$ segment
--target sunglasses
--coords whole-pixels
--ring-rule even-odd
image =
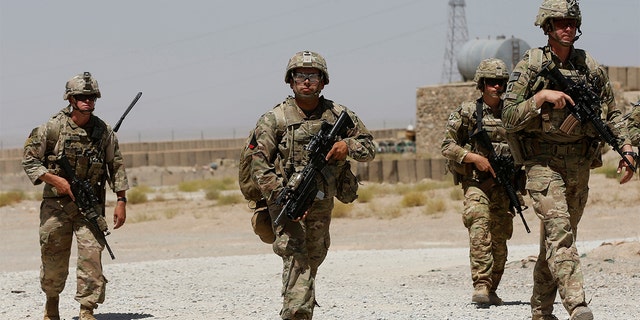
[[[91,102],[95,102],[97,99],[97,95],[92,95],[78,94],[80,95],[75,95],[73,96],[76,101],[84,101],[88,100]]]
[[[503,86],[506,84],[506,80],[502,79],[489,78],[485,78],[484,81],[486,85],[490,86],[494,86],[498,85]]]
[[[312,84],[316,84],[317,83],[323,78],[322,74],[318,73],[305,73],[295,72],[291,74],[293,78],[297,83],[301,83],[307,80]]]

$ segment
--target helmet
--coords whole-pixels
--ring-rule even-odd
[[[100,99],[101,95],[97,82],[88,71],[73,77],[68,81],[66,83],[65,88],[65,92],[63,96],[64,101],[69,99],[67,97],[80,94],[91,95],[95,95]]]
[[[476,70],[475,75],[473,81],[477,83],[477,87],[475,88],[481,89],[481,80],[485,78],[504,79],[509,79],[509,73],[506,64],[502,60],[495,58],[490,58],[481,61]]]
[[[539,9],[539,11],[534,24],[536,26],[544,27],[548,19],[552,19],[556,18],[563,19],[577,19],[577,27],[579,28],[581,24],[581,14],[578,2],[577,0],[543,0],[543,2]]]
[[[291,75],[291,71],[294,69],[304,67],[310,67],[315,68],[319,70],[323,73],[324,84],[329,84],[329,76],[325,59],[317,53],[309,51],[302,51],[295,54],[289,61],[287,65],[285,76],[285,83],[290,83],[292,79]]]

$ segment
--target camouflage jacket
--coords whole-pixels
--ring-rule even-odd
[[[533,95],[543,89],[555,89],[548,78],[538,76],[542,63],[551,59],[565,76],[576,81],[585,81],[600,96],[603,119],[620,139],[621,145],[630,143],[627,137],[627,131],[622,121],[620,110],[616,107],[609,79],[605,71],[586,51],[573,48],[567,61],[563,63],[556,55],[552,53],[549,46],[528,50],[521,61],[517,64],[510,76],[505,95],[505,104],[502,117],[505,128],[508,133],[516,133],[519,137],[546,143],[573,143],[588,140],[598,140],[597,132],[590,123],[578,124],[574,130],[569,133],[561,132],[560,127],[570,113],[568,108],[558,109],[553,109],[545,104],[540,109],[536,108]]]
[[[48,172],[67,178],[62,171],[56,161],[62,154],[66,155],[78,179],[88,179],[94,187],[97,195],[101,194],[104,187],[99,185],[107,168],[110,186],[114,192],[126,190],[129,188],[122,155],[119,149],[117,137],[110,127],[96,116],[92,115],[87,125],[83,128],[76,125],[70,117],[72,108],[68,106],[55,115],[46,123],[33,129],[25,143],[22,165],[28,177],[34,185],[42,183],[41,176]],[[46,198],[58,196],[55,189],[50,184],[45,184],[42,197]]]
[[[633,106],[628,119],[627,125],[630,139],[633,145],[640,147],[640,101]]]
[[[476,140],[471,137],[472,133],[477,127],[477,118],[476,114],[477,104],[482,98],[475,101],[465,102],[453,112],[450,115],[445,130],[445,136],[441,145],[441,150],[442,154],[445,158],[458,164],[462,164],[464,157],[470,152],[476,153],[488,158],[487,150],[482,150]],[[486,103],[482,102],[483,115],[482,118],[482,128],[486,130],[490,138],[497,155],[511,156],[505,136],[505,132],[500,115],[494,116],[490,108]]]
[[[348,147],[348,156],[357,161],[371,161],[375,156],[375,149],[372,135],[355,113],[343,106],[335,104],[321,96],[317,109],[307,116],[296,104],[295,99],[291,96],[260,117],[256,125],[255,134],[258,152],[254,153],[251,165],[252,176],[259,187],[265,199],[270,200],[276,197],[278,190],[284,186],[285,177],[289,177],[295,172],[301,171],[306,165],[308,161],[308,152],[304,149],[314,135],[319,133],[323,120],[332,124],[336,121],[339,114],[338,108],[345,110],[354,122],[355,128],[349,131],[349,136],[343,139]],[[336,193],[336,177],[345,161],[338,161],[328,165],[326,170],[317,176],[318,190],[323,191],[326,197],[333,197]],[[278,119],[282,116],[286,119]]]

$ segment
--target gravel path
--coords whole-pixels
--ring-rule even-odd
[[[510,246],[510,261],[498,293],[506,301],[503,306],[480,309],[469,303],[471,291],[466,248],[446,248],[394,250],[330,251],[326,261],[321,267],[317,281],[317,300],[321,307],[316,308],[315,319],[530,319],[529,299],[532,286],[531,278],[533,263],[525,263],[538,249],[532,245]],[[109,282],[106,302],[96,310],[97,320],[159,319],[278,319],[281,259],[272,254],[194,258],[128,263],[106,263],[105,268]],[[582,259],[585,273],[587,297],[597,319],[637,319],[640,315],[640,266],[638,258],[618,259],[595,257],[585,254]],[[41,319],[44,297],[39,287],[37,270],[0,273],[0,319]],[[65,319],[77,319],[78,305],[73,299],[75,280],[70,278],[61,297],[61,316]],[[600,245],[602,241],[579,242],[579,252],[588,252]],[[556,302],[556,315],[561,319],[569,319],[561,304]]]

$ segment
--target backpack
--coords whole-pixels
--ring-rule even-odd
[[[255,135],[255,128],[250,131],[250,132],[240,153],[239,170],[239,184],[240,190],[246,200],[256,203],[263,199],[263,197],[260,189],[251,176],[251,164],[253,156],[256,152],[257,142]],[[287,126],[287,122],[283,108],[277,106],[273,109],[276,120],[277,132],[283,132]]]
[[[464,176],[471,174],[472,169],[470,165],[466,163],[457,163],[455,160],[447,159],[446,158],[445,163],[446,170],[451,173],[452,173],[454,185],[458,185],[462,181]],[[459,106],[454,112],[460,113],[461,117],[461,130],[467,133],[463,141],[458,142],[461,146],[466,147],[469,142],[467,138],[471,135],[471,131],[475,128],[470,128],[469,118],[473,116],[464,106]]]

